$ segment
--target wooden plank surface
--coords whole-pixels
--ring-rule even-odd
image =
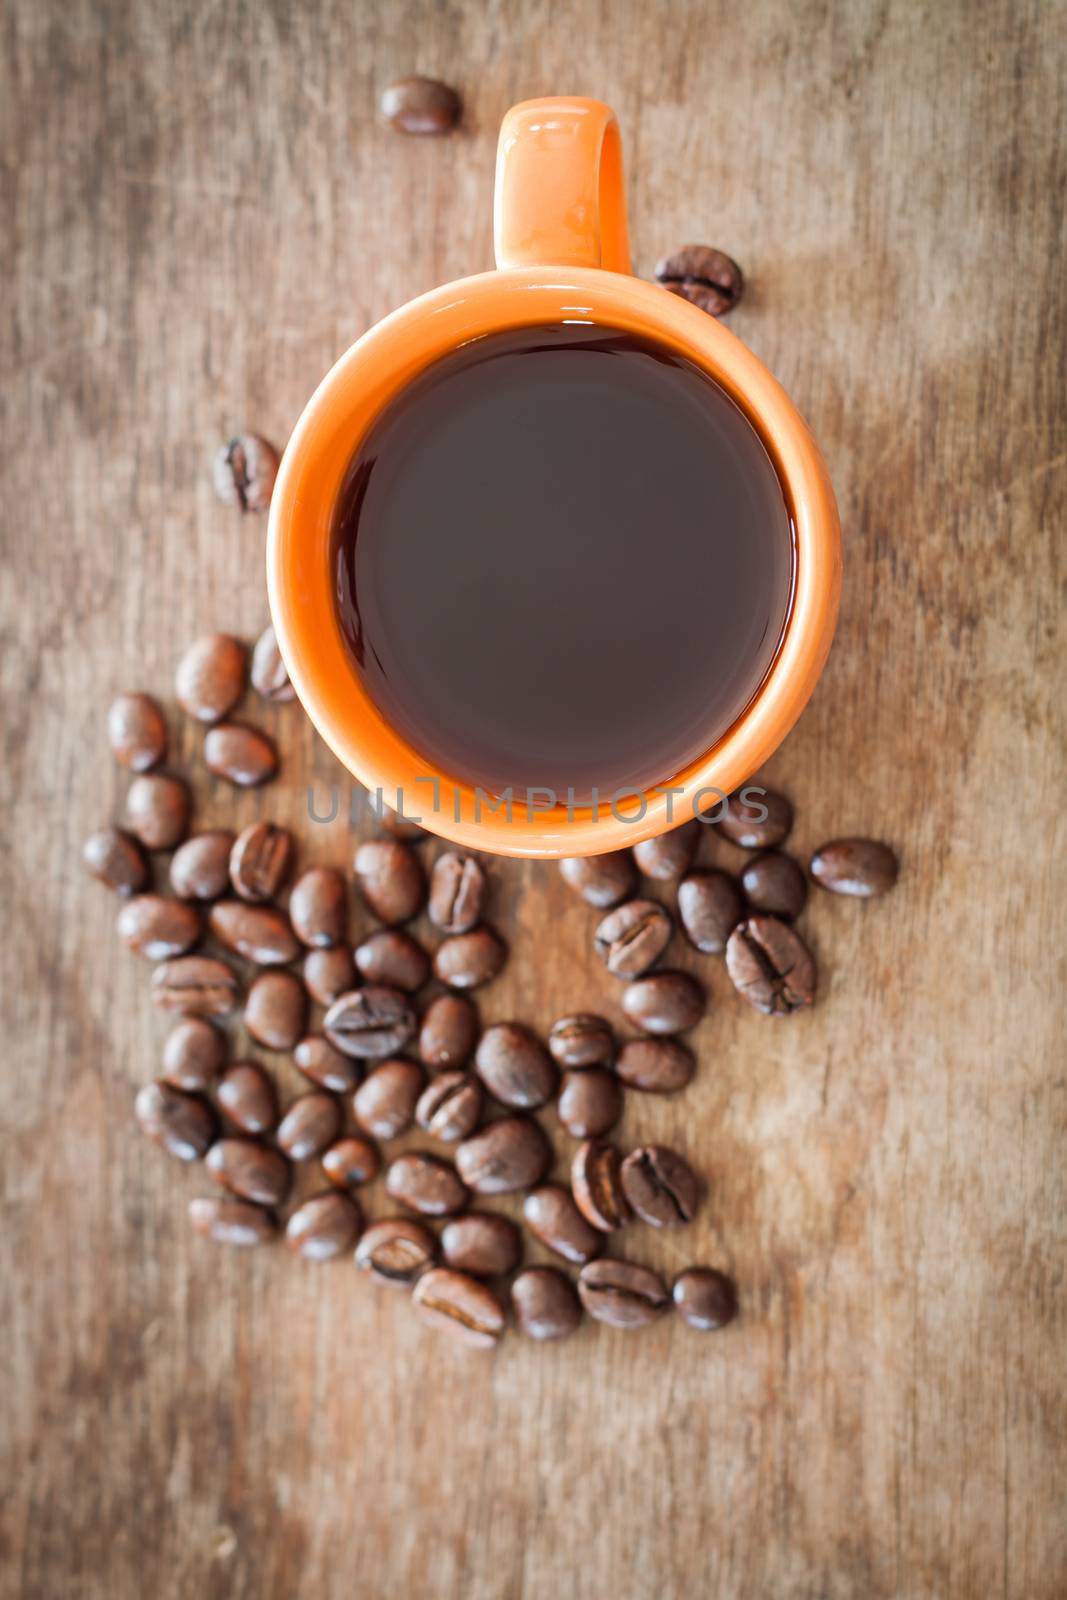
[[[0,34],[4,766],[2,1407],[4,1597],[574,1597],[1054,1597],[1067,1581],[1065,1470],[1063,695],[1065,23],[1062,1],[585,4],[385,0],[287,4],[15,0]],[[594,93],[614,104],[623,129],[637,269],[690,238],[721,245],[744,263],[751,289],[732,324],[790,389],[824,446],[843,509],[847,571],[839,640],[811,708],[765,774],[795,798],[799,854],[838,832],[868,831],[896,842],[906,863],[900,888],[882,905],[814,904],[804,919],[823,972],[818,1008],[782,1025],[743,1012],[719,968],[693,959],[713,993],[695,1085],[677,1101],[628,1103],[621,1137],[673,1140],[710,1175],[710,1201],[685,1236],[633,1235],[632,1254],[666,1270],[709,1257],[737,1274],[744,1316],[728,1333],[702,1339],[672,1321],[631,1337],[592,1327],[555,1349],[510,1340],[489,1360],[451,1350],[347,1267],[303,1268],[280,1250],[232,1257],[190,1237],[183,1213],[205,1178],[177,1168],[131,1130],[134,1088],[154,1075],[164,1029],[150,1009],[145,967],[112,940],[113,906],[77,865],[81,839],[120,810],[124,784],[105,752],[102,715],[114,690],[144,686],[167,700],[178,758],[191,759],[200,736],[173,713],[170,680],[182,644],[215,625],[250,635],[265,621],[260,520],[235,520],[214,502],[206,467],[217,440],[246,421],[282,441],[320,374],[367,325],[417,292],[490,263],[494,132],[511,101],[540,92]],[[483,1011],[544,1025],[574,1004],[617,1005],[590,952],[592,913],[567,895],[551,865],[495,867],[493,913],[513,952]],[[304,789],[341,776],[294,707],[263,716],[286,740],[284,782],[237,801],[198,779],[199,816],[228,822],[267,813],[300,827],[306,859],[347,861],[355,835],[307,822]],[[411,69],[441,73],[465,92],[464,129],[441,142],[400,140],[374,121],[380,88]]]

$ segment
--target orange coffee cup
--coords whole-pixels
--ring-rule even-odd
[[[495,271],[459,280],[415,299],[377,324],[342,356],[309,400],[286,449],[273,493],[267,551],[268,592],[279,646],[302,706],[335,754],[371,793],[457,844],[506,855],[552,857],[596,854],[625,847],[667,831],[741,785],[778,746],[802,712],[828,655],[837,616],[841,571],[839,519],[831,484],[817,445],[786,394],[756,357],[719,322],[669,291],[631,276],[618,126],[608,106],[580,98],[550,98],[518,104],[505,117],[499,138],[495,196]],[[577,317],[656,340],[703,368],[733,397],[756,427],[776,467],[793,518],[795,546],[795,593],[780,648],[756,696],[732,727],[678,775],[665,774],[662,787],[589,806],[498,804],[455,774],[438,771],[390,725],[366,690],[344,643],[334,606],[330,554],[334,512],[344,476],[358,444],[386,404],[428,365],[474,337],[518,327],[558,323]]]

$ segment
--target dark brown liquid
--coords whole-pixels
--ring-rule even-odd
[[[757,431],[728,395],[698,367],[652,343],[603,327],[565,324],[484,336],[433,365],[385,409],[354,457],[338,504],[333,557],[339,620],[369,690],[384,715],[430,763],[489,792],[545,786],[578,799],[667,782],[720,738],[750,703],[776,654],[790,606],[794,558],[790,515],[776,472]]]

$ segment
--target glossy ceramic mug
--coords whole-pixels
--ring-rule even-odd
[[[840,585],[840,529],[834,494],[819,449],[789,398],[756,357],[719,322],[669,291],[631,276],[619,131],[610,108],[589,99],[551,98],[517,104],[504,119],[499,139],[495,196],[495,271],[453,282],[414,300],[376,325],[343,355],[310,399],[285,450],[271,505],[267,560],[270,606],[282,655],[302,705],[327,743],[366,788],[436,833],[461,845],[506,855],[557,857],[614,851],[666,831],[741,785],[780,743],[802,712],[827,657],[836,620]],[[656,340],[706,370],[746,412],[772,458],[792,516],[795,545],[794,597],[780,648],[755,698],[729,730],[678,775],[665,774],[663,787],[592,807],[557,805],[542,810],[521,800],[491,809],[483,792],[430,764],[386,721],[361,681],[343,640],[333,603],[330,545],[338,493],[356,447],[386,404],[428,365],[476,337],[524,326],[555,324],[577,317]]]

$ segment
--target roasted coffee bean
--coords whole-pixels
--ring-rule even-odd
[[[330,948],[338,945],[344,940],[347,916],[347,901],[345,883],[340,873],[331,868],[315,867],[304,872],[293,887],[289,903],[289,917],[295,932],[304,945],[314,948]]]
[[[108,739],[115,758],[124,767],[136,773],[146,772],[164,758],[167,746],[167,733],[163,713],[155,700],[143,693],[127,693],[116,697],[109,709],[107,723]]]
[[[417,822],[406,816],[403,816],[383,802],[376,812],[377,818],[382,829],[392,837],[406,842],[419,843],[428,837],[426,830]]]
[[[288,1196],[292,1179],[291,1166],[282,1153],[252,1139],[242,1138],[223,1138],[213,1144],[205,1159],[205,1165],[215,1179],[238,1197],[260,1205],[275,1206],[282,1204]]]
[[[456,1150],[456,1167],[465,1184],[476,1193],[485,1195],[512,1192],[531,1187],[539,1182],[547,1170],[551,1159],[551,1150],[540,1127],[531,1117],[513,1116],[492,1122],[461,1143]]]
[[[428,912],[431,921],[446,934],[462,934],[474,928],[480,919],[485,898],[486,880],[484,869],[474,856],[449,850],[439,857],[432,870],[429,889]]]
[[[172,1156],[188,1162],[200,1159],[206,1154],[214,1136],[215,1120],[210,1107],[205,1101],[160,1081],[146,1085],[138,1092],[135,1102],[135,1115],[143,1132]]]
[[[510,1292],[512,1311],[518,1330],[526,1336],[542,1341],[563,1338],[574,1332],[582,1320],[582,1307],[573,1284],[561,1271],[549,1267],[533,1267],[520,1272],[512,1284]]]
[[[724,1326],[736,1318],[738,1311],[737,1294],[733,1282],[724,1274],[714,1269],[703,1267],[691,1267],[677,1276],[672,1287],[672,1298],[677,1311],[690,1326],[701,1331],[713,1331]]]
[[[607,908],[615,905],[633,893],[637,885],[638,874],[631,854],[628,850],[589,857],[562,858],[558,865],[564,881],[589,904],[598,908]]]
[[[250,1247],[269,1242],[276,1236],[278,1229],[277,1221],[270,1212],[263,1208],[242,1200],[227,1198],[191,1199],[188,1210],[191,1225],[197,1233],[218,1243],[239,1247]]]
[[[322,1091],[314,1091],[299,1097],[292,1102],[278,1126],[275,1137],[278,1147],[293,1161],[303,1161],[322,1154],[337,1138],[342,1120],[339,1104],[334,1097]]]
[[[689,1165],[680,1154],[660,1145],[646,1145],[630,1152],[622,1162],[621,1175],[623,1190],[631,1210],[644,1221],[657,1227],[689,1222],[695,1213],[699,1198],[699,1184]]]
[[[355,966],[351,951],[346,945],[339,945],[332,948],[310,950],[305,957],[302,968],[305,985],[314,1001],[327,1009],[343,995],[354,988],[357,980]]]
[[[226,1055],[226,1040],[224,1034],[209,1022],[199,1018],[182,1018],[167,1035],[162,1054],[162,1078],[173,1087],[193,1093],[201,1093],[213,1084],[225,1065]]]
[[[692,872],[683,879],[678,888],[678,913],[686,936],[698,951],[710,954],[722,954],[732,930],[744,916],[743,901],[735,880],[723,871],[709,870]]]
[[[256,641],[252,654],[250,676],[253,687],[262,698],[272,703],[291,702],[295,697],[295,691],[290,681],[285,664],[281,656],[273,626],[268,624]]]
[[[291,972],[271,971],[258,975],[249,988],[244,1011],[244,1025],[251,1036],[265,1048],[276,1051],[291,1051],[304,1034],[307,1017],[307,995],[299,978]]]
[[[360,1233],[362,1214],[356,1202],[341,1192],[335,1190],[309,1197],[291,1214],[286,1227],[286,1243],[291,1250],[305,1260],[314,1262],[334,1259],[352,1249]]]
[[[187,834],[190,811],[190,799],[188,789],[182,780],[172,776],[152,773],[137,776],[131,784],[126,797],[126,826],[148,851],[174,849]]]
[[[467,933],[446,938],[436,951],[433,962],[434,973],[443,982],[454,989],[467,990],[482,986],[497,976],[507,959],[504,945],[490,928],[484,924]]]
[[[417,1022],[409,997],[400,991],[380,985],[369,985],[340,996],[329,1008],[324,1019],[323,1030],[330,1042],[344,1054],[360,1059],[375,1059],[385,1057],[404,1047],[415,1033]]]
[[[692,1079],[695,1069],[695,1059],[691,1051],[679,1041],[671,1039],[636,1039],[627,1042],[620,1052],[615,1064],[615,1074],[627,1086],[644,1092],[657,1093],[672,1093],[685,1087]]]
[[[434,1268],[419,1279],[412,1296],[413,1303],[420,1317],[430,1327],[449,1332],[461,1342],[473,1348],[492,1348],[499,1342],[505,1331],[504,1313],[497,1299],[487,1285],[474,1277],[446,1268]]]
[[[682,1032],[694,1026],[704,1014],[706,1007],[705,994],[699,983],[687,973],[664,971],[651,974],[630,983],[624,992],[622,1002],[623,1009],[630,1021],[648,1033],[660,1035]]]
[[[195,908],[183,901],[150,894],[142,894],[127,900],[120,910],[116,925],[119,936],[130,949],[152,961],[159,961],[186,954],[197,942],[201,933],[200,917]]]
[[[503,1022],[487,1028],[478,1045],[475,1057],[476,1071],[489,1092],[502,1104],[515,1109],[533,1109],[546,1103],[555,1093],[558,1080],[557,1071],[545,1048],[532,1032],[519,1023]]]
[[[514,1223],[504,1216],[474,1212],[448,1222],[441,1232],[442,1255],[447,1266],[477,1277],[501,1276],[513,1270],[521,1257],[521,1237]]]
[[[381,1159],[377,1148],[370,1140],[355,1136],[349,1136],[336,1140],[322,1155],[321,1162],[325,1175],[332,1183],[341,1188],[354,1188],[373,1181],[380,1169]]]
[[[240,900],[224,900],[215,904],[208,915],[211,931],[219,942],[245,959],[259,966],[281,966],[293,961],[299,953],[300,946],[284,913],[273,906],[249,904]]]
[[[732,310],[742,297],[744,282],[742,271],[733,259],[718,249],[704,245],[695,244],[683,246],[657,263],[654,276],[659,284],[713,316],[720,317]]]
[[[241,642],[229,635],[212,634],[199,638],[184,653],[177,668],[175,686],[177,699],[184,710],[199,721],[212,724],[220,721],[240,700],[244,691],[246,667],[246,650]]]
[[[351,1059],[340,1052],[322,1035],[310,1035],[300,1040],[293,1053],[294,1063],[300,1072],[318,1087],[334,1093],[348,1093],[356,1088],[360,1080],[360,1069]]]
[[[411,920],[421,909],[426,895],[426,883],[421,863],[411,847],[396,839],[378,839],[361,844],[354,856],[354,870],[364,899],[373,913],[388,925],[396,925]]]
[[[616,1076],[604,1068],[594,1068],[564,1074],[557,1107],[560,1122],[575,1139],[597,1138],[609,1131],[620,1118],[623,1106],[622,1088]]]
[[[240,788],[259,786],[274,777],[278,767],[278,755],[272,740],[261,731],[245,724],[225,722],[209,729],[204,742],[204,759],[209,771]]]
[[[875,897],[886,893],[895,885],[899,872],[898,858],[888,845],[874,840],[858,838],[845,838],[822,845],[811,860],[812,877],[819,886],[836,894],[857,897]]]
[[[786,921],[792,921],[801,913],[807,898],[807,884],[803,871],[792,858],[780,851],[770,850],[761,853],[746,865],[741,875],[741,884],[750,907],[755,911],[777,916]]]
[[[571,1186],[575,1203],[586,1220],[599,1230],[606,1233],[619,1229],[629,1220],[630,1214],[621,1181],[621,1160],[618,1150],[612,1145],[600,1140],[587,1140],[580,1145],[573,1158],[571,1170]]]
[[[786,797],[753,784],[747,784],[730,796],[724,806],[720,804],[714,814],[719,831],[735,844],[747,849],[769,849],[781,844],[793,825],[793,806]]]
[[[391,1218],[372,1223],[363,1233],[355,1252],[356,1265],[384,1285],[403,1289],[411,1287],[432,1267],[437,1255],[437,1238],[427,1226],[408,1218]]]
[[[595,948],[613,976],[626,979],[637,977],[648,970],[663,952],[671,938],[672,922],[663,906],[651,900],[638,899],[627,902],[607,914],[598,925],[595,935]]]
[[[152,1002],[160,1009],[201,1017],[218,1017],[227,1015],[235,1009],[240,995],[240,987],[235,974],[226,964],[216,959],[199,956],[184,956],[162,963],[152,975]]]
[[[579,1013],[561,1018],[553,1024],[548,1037],[548,1048],[553,1057],[560,1066],[572,1071],[580,1070],[596,1065],[610,1063],[614,1052],[614,1039],[610,1023],[600,1015]]]
[[[245,1133],[253,1135],[265,1135],[273,1129],[278,1119],[278,1104],[273,1080],[258,1063],[251,1061],[239,1061],[230,1066],[220,1077],[215,1091],[218,1103],[228,1120]]]
[[[428,980],[430,973],[430,958],[421,945],[410,935],[401,929],[388,928],[377,930],[359,944],[353,952],[355,965],[366,983],[382,984],[410,993],[418,989]]]
[[[479,1030],[479,1017],[474,1002],[465,996],[446,994],[432,1000],[423,1017],[419,1035],[419,1055],[430,1071],[464,1066],[473,1053]]]
[[[384,91],[381,102],[381,115],[395,130],[412,135],[441,135],[451,130],[458,121],[461,113],[461,102],[455,90],[438,80],[422,76],[409,76],[395,82]]]
[[[730,937],[726,953],[727,972],[736,989],[756,1009],[767,1015],[785,1015],[812,1005],[816,986],[816,971],[814,961],[805,944],[791,927],[774,917],[754,915],[738,926]]]
[[[216,899],[228,891],[230,886],[229,861],[236,837],[230,830],[209,830],[187,839],[177,850],[171,860],[169,874],[172,891],[183,900],[207,901]]]
[[[408,1152],[395,1158],[386,1169],[385,1188],[391,1198],[421,1215],[444,1216],[460,1211],[468,1200],[467,1190],[454,1167],[438,1158],[421,1152]]]
[[[241,899],[248,902],[266,902],[275,897],[288,870],[292,854],[293,841],[290,831],[267,821],[260,821],[245,828],[237,837],[229,861],[229,875],[234,890]]]
[[[636,864],[643,875],[656,881],[666,881],[679,877],[688,870],[696,853],[703,824],[694,817],[660,836],[643,841],[633,847],[633,853]]]
[[[435,1138],[450,1143],[461,1141],[473,1133],[480,1121],[483,1103],[483,1090],[477,1077],[461,1071],[447,1071],[438,1075],[422,1093],[416,1107],[415,1115],[418,1125]]]
[[[661,1278],[651,1270],[625,1261],[603,1258],[583,1267],[578,1279],[578,1292],[585,1310],[596,1319],[616,1328],[633,1328],[647,1326],[670,1306],[670,1298]]]
[[[111,826],[92,834],[85,842],[81,857],[88,871],[109,888],[124,896],[135,894],[146,886],[149,876],[148,863],[138,840],[130,834]]]
[[[238,508],[241,512],[260,512],[268,510],[280,460],[279,452],[266,440],[256,433],[246,433],[233,438],[217,452],[213,465],[213,482],[218,497],[224,504]]]
[[[423,1069],[415,1063],[401,1059],[386,1061],[374,1068],[353,1095],[352,1108],[356,1123],[367,1133],[385,1142],[412,1127],[416,1107],[425,1082]]]
[[[561,1186],[549,1184],[532,1190],[524,1201],[523,1215],[528,1228],[547,1248],[573,1264],[582,1265],[597,1256],[603,1248],[603,1234],[589,1223],[578,1208],[571,1193]]]

